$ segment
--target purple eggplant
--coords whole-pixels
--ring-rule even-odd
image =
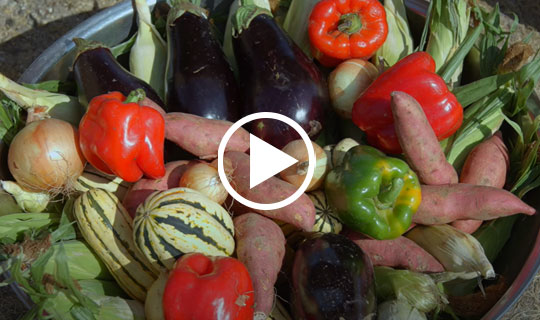
[[[99,95],[114,91],[118,91],[127,96],[132,91],[141,88],[145,91],[146,97],[167,111],[163,102],[159,96],[149,84],[133,75],[120,64],[106,46],[97,42],[93,41],[77,38],[72,40],[76,43],[77,49],[77,55],[73,67],[74,76],[79,92],[79,98],[82,104],[87,105],[90,100]]]
[[[168,54],[166,97],[167,104],[171,111],[189,113],[207,118],[234,121],[238,119],[240,103],[238,87],[232,70],[223,52],[219,42],[212,30],[212,26],[207,17],[207,12],[198,6],[184,0],[178,2],[170,11],[167,24]]]
[[[374,270],[369,258],[354,242],[342,235],[330,233],[313,234],[302,243],[296,252],[292,270],[293,302],[293,309],[296,319],[347,319],[354,320],[373,319],[377,308],[375,290]]]
[[[308,134],[312,140],[316,139],[324,124],[324,112],[328,104],[328,91],[325,78],[318,68],[289,37],[266,11],[248,6],[241,6],[235,16],[236,21],[233,33],[233,48],[239,70],[240,88],[243,95],[243,115],[259,112],[273,112],[282,114],[296,121]],[[255,135],[278,148],[282,147],[292,140],[299,139],[299,136],[293,128],[280,121],[268,119],[260,119],[250,123],[249,131]]]

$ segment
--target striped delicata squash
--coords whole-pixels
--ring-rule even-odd
[[[140,301],[145,301],[146,293],[157,277],[159,270],[153,267],[137,249],[133,241],[132,219],[115,195],[109,191],[98,189],[92,189],[82,194],[74,203],[74,214],[83,237],[105,264],[122,289],[131,297]]]
[[[234,251],[235,246],[234,237],[234,228],[232,219],[227,211],[222,206],[195,190],[187,188],[174,188],[168,190],[154,192],[138,207],[133,228],[134,241],[140,250],[154,266],[172,269],[176,259],[185,253],[192,252],[198,252],[213,256],[230,256]]]

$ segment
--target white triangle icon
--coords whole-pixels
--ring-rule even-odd
[[[271,177],[284,170],[297,162],[297,160],[259,138],[251,134],[250,135],[250,189],[265,181]]]

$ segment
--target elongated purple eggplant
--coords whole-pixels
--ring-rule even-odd
[[[167,111],[162,100],[149,84],[142,80],[136,77],[123,67],[115,58],[109,49],[104,45],[94,41],[76,38],[72,40],[76,43],[77,49],[77,55],[73,67],[74,76],[76,81],[79,92],[79,98],[82,104],[87,105],[90,100],[99,95],[114,91],[118,91],[127,96],[131,91],[141,88],[145,91],[146,97]]]
[[[233,48],[239,70],[240,88],[243,95],[243,114],[249,114],[259,112],[273,112],[282,114],[296,121],[308,134],[312,139],[316,139],[323,126],[324,110],[328,104],[328,93],[325,78],[317,67],[277,24],[268,11],[251,5],[240,6],[234,18],[233,41]],[[299,136],[293,128],[282,122],[269,119],[260,119],[250,123],[250,132],[278,148],[282,147]]]
[[[212,27],[208,19],[206,10],[185,0],[176,3],[169,13],[167,27],[168,48],[167,83],[166,88],[167,96],[166,100],[171,111],[190,113],[207,118],[233,121],[237,119],[240,105],[238,87],[231,68],[225,57],[219,42],[212,31]]]

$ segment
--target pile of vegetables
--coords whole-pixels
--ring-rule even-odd
[[[465,0],[431,0],[421,34],[414,34],[403,0],[234,0],[229,8],[208,11],[198,0],[172,0],[150,9],[144,0],[133,1],[139,29],[126,42],[111,48],[90,39],[73,39],[77,53],[73,65],[73,82],[52,80],[36,84],[18,84],[0,74],[1,189],[0,198],[0,266],[6,283],[20,287],[34,303],[24,319],[385,319],[478,318],[485,314],[510,286],[492,265],[511,235],[514,223],[537,210],[520,199],[540,185],[540,119],[528,101],[540,77],[540,58],[524,40],[510,44],[511,31],[501,28],[499,7],[489,12]],[[218,173],[217,149],[224,134],[238,118],[260,111],[278,112],[295,120],[311,137],[317,160],[315,172],[304,195],[286,207],[273,210],[252,209],[239,204],[226,191]],[[229,182],[244,198],[261,203],[278,202],[293,194],[306,178],[308,162],[307,148],[293,129],[275,120],[259,119],[236,131],[226,147],[222,166]],[[298,160],[294,166],[250,189],[249,137],[252,133]]]

